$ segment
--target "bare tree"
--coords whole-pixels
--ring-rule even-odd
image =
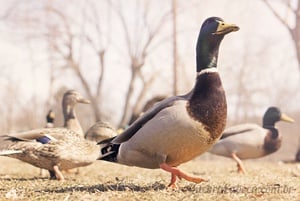
[[[151,24],[149,18],[149,14],[151,7],[149,2],[143,3],[141,5],[141,1],[135,1],[136,11],[141,11],[136,13],[134,24],[135,30],[132,31],[132,26],[127,20],[121,5],[120,6],[121,0],[118,5],[114,1],[109,1],[110,4],[115,11],[121,22],[122,27],[124,31],[128,55],[130,59],[130,72],[131,76],[125,99],[124,111],[120,121],[119,126],[125,126],[129,120],[130,114],[131,116],[131,111],[136,112],[136,110],[140,110],[144,98],[146,94],[146,91],[154,80],[155,73],[147,79],[142,73],[142,69],[145,65],[146,60],[151,52],[151,46],[154,42],[162,28],[165,24],[170,15],[170,11],[163,14],[157,24]],[[142,82],[142,88],[135,102],[133,109],[132,110],[130,104],[133,100],[133,95],[135,91],[134,85],[139,78]],[[146,34],[141,34],[143,32]]]
[[[122,7],[117,7],[123,3],[118,0],[113,2],[108,0],[100,3],[96,1],[81,1],[80,6],[73,6],[73,4],[67,4],[68,9],[61,10],[63,2],[57,2],[49,1],[32,3],[28,6],[22,6],[22,4],[15,4],[9,13],[12,13],[13,18],[17,16],[16,22],[23,27],[29,35],[27,39],[42,39],[46,44],[48,55],[49,81],[50,85],[49,96],[49,100],[45,105],[50,108],[53,103],[53,99],[55,80],[59,80],[66,70],[71,72],[77,77],[87,96],[91,100],[91,104],[96,121],[101,119],[103,115],[100,105],[103,94],[102,93],[104,78],[106,70],[106,57],[109,47],[116,41],[110,41],[113,34],[110,27],[116,24],[121,26],[121,32],[118,36],[118,41],[122,40],[125,41],[127,54],[124,60],[129,59],[131,76],[124,102],[124,113],[120,124],[125,125],[131,112],[139,110],[147,96],[147,92],[150,88],[156,77],[155,73],[146,74],[142,71],[151,51],[164,42],[156,40],[170,15],[171,11],[164,13],[153,23],[152,19],[149,13],[152,9],[151,5],[151,1],[135,1],[135,10],[134,31],[132,28],[132,23],[127,19],[133,16],[124,15],[128,6]],[[93,69],[93,80],[87,73],[87,68]],[[111,17],[111,8],[115,11]],[[74,10],[76,10],[76,16],[74,16]],[[89,52],[89,58],[85,55]],[[148,61],[147,66],[152,65]],[[93,60],[93,65],[89,60]],[[138,84],[138,88],[133,86]],[[71,8],[73,11],[68,12]]]
[[[82,20],[81,22],[74,22],[73,18],[69,18],[65,13],[55,7],[51,4],[48,4],[45,8],[45,10],[48,14],[48,16],[57,17],[62,23],[55,24],[51,23],[47,24],[47,38],[50,54],[54,54],[62,60],[64,64],[61,68],[64,69],[69,69],[74,72],[74,73],[79,80],[89,99],[90,99],[96,121],[100,120],[102,115],[99,102],[101,102],[101,94],[105,69],[105,54],[110,43],[110,34],[104,34],[102,29],[104,25],[109,26],[110,22],[108,21],[104,23],[100,16],[96,6],[91,1],[86,3],[85,7],[81,10]],[[84,62],[82,62],[82,49],[88,48],[94,52],[94,54],[98,59],[98,77],[95,85],[90,84],[88,77],[84,75]],[[73,26],[77,26],[81,29],[80,33],[73,31]],[[92,33],[86,30],[88,29],[92,29]]]
[[[13,122],[15,121],[14,116],[15,110],[17,110],[16,107],[17,109],[19,105],[17,99],[14,98],[17,97],[18,97],[19,93],[18,86],[14,85],[13,82],[9,81],[6,87],[5,97],[4,102],[5,100],[4,105],[6,105],[6,112],[5,110],[6,117],[6,121],[5,123],[6,127],[5,131],[10,131],[15,129],[14,124]]]
[[[269,0],[262,0],[271,11],[274,15],[282,24],[289,32],[292,39],[294,43],[294,47],[296,54],[298,65],[299,71],[300,69],[300,0],[296,0],[296,5],[297,6],[293,7],[292,2],[295,2],[291,0],[282,0],[282,4],[285,6],[288,11],[289,12],[293,14],[294,21],[295,21],[294,25],[290,25],[286,16],[281,15],[280,12],[275,9],[272,5]],[[300,143],[299,142],[298,149],[298,150],[296,154],[296,160],[299,160],[300,147]]]
[[[173,77],[174,75],[173,82],[174,80],[173,89],[173,95],[177,95],[178,93],[178,85],[177,81],[178,71],[178,65],[177,58],[178,60],[177,43],[177,0],[172,0],[172,16],[173,30],[172,28],[173,36],[173,72]]]
[[[299,70],[300,70],[300,0],[296,0],[297,3],[295,9],[292,4],[293,0],[281,0],[281,2],[285,7],[287,11],[286,13],[292,13],[295,22],[294,25],[289,24],[287,16],[283,16],[280,12],[280,11],[275,9],[270,0],[262,0],[265,4],[270,10],[274,15],[288,31],[293,41],[294,46],[297,58]]]

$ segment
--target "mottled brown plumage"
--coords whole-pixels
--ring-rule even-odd
[[[115,129],[110,123],[101,121],[99,121],[97,122],[89,128],[85,134],[85,139],[92,141],[98,142],[106,139],[111,138],[117,135],[117,131]]]
[[[49,170],[54,170],[53,166],[57,165],[60,170],[65,170],[88,165],[95,161],[97,158],[99,149],[94,142],[87,141],[82,139],[81,135],[71,130],[64,128],[43,128],[19,133],[0,136],[0,150],[22,151],[20,153],[14,154],[7,154],[7,156],[18,159],[38,167]],[[47,137],[50,141],[45,144],[39,142],[39,139]]]
[[[16,133],[7,134],[0,136],[0,155],[7,156],[18,159],[38,167],[49,170],[51,178],[55,177],[59,180],[65,180],[60,170],[66,170],[78,167],[89,165],[97,159],[99,147],[97,147],[95,142],[91,142],[87,140],[83,139],[82,129],[76,117],[74,106],[78,103],[88,103],[89,101],[85,99],[77,92],[73,90],[69,90],[64,94],[63,103],[63,109],[65,120],[65,124],[66,128],[45,128]],[[46,119],[54,118],[50,116]]]

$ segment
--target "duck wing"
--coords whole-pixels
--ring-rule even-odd
[[[226,128],[223,133],[220,139],[222,140],[223,139],[227,138],[231,136],[242,134],[248,133],[258,129],[258,128],[262,128],[258,125],[256,124],[246,123],[248,124],[243,124],[237,125],[230,127]]]
[[[143,127],[143,125],[147,123],[150,120],[162,110],[173,105],[174,105],[175,102],[179,100],[185,100],[190,97],[191,92],[183,96],[174,96],[163,100],[155,104],[152,108],[147,111],[132,124],[127,128],[124,132],[112,139],[111,143],[116,144],[120,144],[128,140],[134,135],[136,134],[139,129]]]
[[[8,153],[3,151],[7,150],[6,151],[11,149],[11,147],[15,147],[13,148],[16,149],[15,145],[20,142],[22,142],[22,146],[20,146],[20,149],[23,148],[24,143],[25,143],[31,146],[32,144],[34,147],[34,143],[37,147],[39,143],[46,144],[50,141],[56,141],[64,138],[68,135],[65,134],[71,132],[74,132],[64,128],[42,128],[40,129],[35,129],[33,130],[16,133],[5,134],[0,136],[0,149],[2,154],[6,154]]]
[[[73,131],[69,129],[63,128],[42,128],[40,129],[35,129],[33,130],[16,133],[5,134],[5,135],[0,136],[3,139],[1,140],[12,141],[39,141],[39,140],[44,138],[45,137],[49,139],[47,140],[54,140],[54,141],[71,137],[76,137],[80,134],[78,134]]]

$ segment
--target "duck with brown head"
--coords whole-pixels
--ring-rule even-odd
[[[111,138],[117,135],[118,134],[116,129],[108,122],[104,121],[98,121],[87,130],[85,134],[85,139],[92,141],[98,142],[106,139]]]
[[[84,139],[81,133],[77,131],[76,116],[74,111],[74,107],[78,101],[79,102],[87,103],[88,101],[81,96],[78,92],[72,90],[66,92],[63,99],[64,99],[63,104],[66,108],[64,112],[67,123],[65,125],[69,128],[44,128],[16,133],[5,134],[0,136],[0,156],[6,156],[18,159],[40,168],[49,170],[50,176],[62,181],[65,179],[61,171],[89,165],[96,161],[99,156],[99,147],[93,142]]]
[[[197,58],[197,74],[195,86],[188,94],[181,96],[174,96],[163,100],[155,105],[140,117],[122,133],[114,138],[104,141],[100,144],[102,156],[98,159],[110,161],[132,166],[136,166],[146,168],[160,168],[172,174],[171,177],[170,187],[175,187],[177,178],[182,178],[192,182],[199,183],[206,179],[187,174],[176,166],[191,160],[209,149],[219,138],[225,126],[227,109],[225,94],[217,68],[217,63],[219,46],[224,36],[231,32],[239,29],[236,25],[226,24],[221,18],[215,17],[211,17],[206,20],[201,27],[196,50]]]
[[[79,103],[85,104],[89,104],[91,102],[90,101],[86,99],[78,92],[74,90],[69,90],[65,92],[63,97],[62,106],[64,118],[64,127],[65,127],[74,131],[84,137],[84,133],[82,128],[78,120],[75,110],[75,106]]]
[[[45,128],[50,128],[54,127],[55,115],[55,113],[51,110],[49,110],[46,116],[46,123]]]

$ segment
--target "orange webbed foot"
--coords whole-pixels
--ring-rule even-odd
[[[195,183],[207,182],[208,180],[198,177],[191,175],[188,174],[180,170],[179,168],[170,166],[168,164],[164,163],[162,163],[161,165],[160,163],[160,168],[166,171],[171,173],[171,183],[167,186],[171,188],[175,188],[177,187],[176,184],[177,176],[179,179],[183,179],[182,178],[188,181]]]

